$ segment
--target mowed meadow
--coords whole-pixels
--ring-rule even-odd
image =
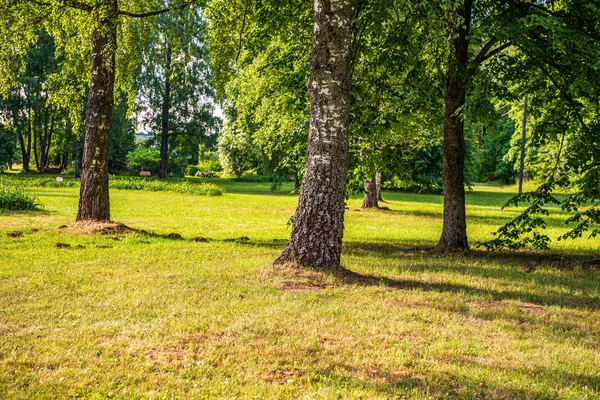
[[[600,395],[600,271],[586,261],[600,257],[600,238],[553,243],[553,252],[487,253],[476,249],[468,254],[442,254],[432,251],[441,231],[443,196],[383,192],[388,210],[360,210],[361,197],[348,199],[342,265],[355,274],[330,274],[269,265],[284,248],[290,231],[287,225],[299,197],[289,194],[292,184],[285,184],[277,194],[269,191],[270,183],[241,183],[223,179],[214,181],[226,188],[223,196],[209,197],[181,193],[111,190],[111,218],[131,229],[93,233],[71,228],[77,210],[78,188],[30,188],[42,205],[37,211],[0,213],[0,398],[296,398],[319,399],[356,398],[413,398],[597,399]],[[500,209],[515,187],[478,186],[466,195],[470,242],[492,238],[491,232],[518,212],[518,208]],[[552,238],[566,231],[561,213],[551,217],[548,232]]]

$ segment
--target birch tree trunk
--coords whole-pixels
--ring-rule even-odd
[[[82,166],[80,196],[78,210],[77,221],[87,220],[104,221],[110,221],[110,212],[108,179],[109,165],[108,161],[109,149],[109,133],[111,125],[114,101],[115,55],[117,44],[117,33],[118,9],[117,0],[104,0],[98,7],[100,18],[99,24],[96,28],[93,37],[94,52],[92,62],[92,73],[85,120],[85,136]]]
[[[464,165],[465,153],[464,124],[462,112],[466,97],[466,82],[468,58],[469,40],[468,36],[470,27],[472,4],[472,0],[465,0],[458,10],[460,25],[454,29],[453,49],[448,68],[447,85],[445,91],[444,139],[443,144],[442,177],[444,189],[444,207],[443,228],[439,246],[443,248],[456,249],[468,249],[468,242],[466,230],[465,194],[464,185]]]
[[[290,242],[275,264],[293,262],[299,265],[334,269],[340,267],[340,261],[344,223],[346,176],[348,165],[348,145],[351,74],[351,26],[352,8],[350,0],[314,0],[312,51],[308,88],[310,97],[310,125],[305,175],[298,204],[294,218]]]

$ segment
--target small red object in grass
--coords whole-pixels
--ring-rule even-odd
[[[141,171],[140,174],[140,176],[147,177],[151,176],[151,172],[149,171]]]

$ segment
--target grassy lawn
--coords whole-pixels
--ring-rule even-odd
[[[27,398],[415,398],[598,399],[600,395],[600,272],[580,267],[579,260],[600,257],[600,239],[554,243],[554,253],[442,255],[427,250],[435,245],[441,231],[442,196],[384,193],[389,210],[359,211],[361,198],[348,200],[343,266],[368,278],[331,276],[318,272],[296,273],[292,269],[275,271],[267,266],[284,247],[290,231],[286,226],[298,200],[287,183],[279,193],[269,193],[270,183],[239,183],[216,179],[227,191],[222,197],[205,197],[177,193],[111,190],[112,218],[135,230],[126,233],[85,235],[57,228],[75,221],[78,188],[32,188],[44,206],[40,211],[0,214],[0,398]],[[499,210],[514,188],[477,186],[467,197],[470,243],[485,239],[517,209]],[[550,221],[549,234],[554,237],[565,230],[561,214]],[[208,242],[191,242],[194,237],[207,238]]]

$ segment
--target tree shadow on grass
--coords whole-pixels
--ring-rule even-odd
[[[432,376],[414,375],[407,371],[388,371],[379,369],[375,366],[366,366],[360,368],[340,363],[313,371],[311,379],[325,383],[333,382],[335,386],[341,386],[350,391],[359,391],[364,390],[378,393],[384,397],[395,398],[409,394],[420,394],[424,397],[441,398],[521,399],[529,398],[544,399],[551,399],[556,397],[556,392],[549,392],[541,385],[533,385],[525,387],[517,387],[511,383],[503,384],[499,381],[486,380],[484,374],[469,380],[443,371],[432,371]],[[540,373],[551,373],[554,379],[548,382],[548,387],[556,387],[560,381],[560,386],[566,387],[576,384],[581,384],[593,390],[595,386],[591,386],[595,380],[584,375],[568,374],[563,377],[559,376],[559,371],[549,370],[539,370]],[[531,376],[531,371],[516,370],[524,376]],[[480,369],[481,365],[474,363],[473,367]],[[508,368],[507,372],[516,372]]]
[[[536,251],[503,251],[493,252],[477,249],[466,252],[449,252],[439,251],[429,243],[417,244],[402,244],[386,242],[363,242],[353,241],[344,243],[344,253],[351,256],[375,255],[379,258],[386,259],[398,259],[404,257],[412,257],[416,256],[436,258],[438,260],[446,259],[456,261],[457,257],[465,261],[473,260],[478,261],[501,262],[505,264],[509,264],[524,268],[529,272],[535,271],[535,267],[542,265],[565,270],[573,269],[582,263],[598,257],[597,251],[578,251],[577,253],[561,251],[550,251],[546,252]]]
[[[467,219],[470,223],[477,222],[488,225],[498,226],[498,228],[514,218],[519,214],[519,210],[509,209],[503,210],[499,207],[489,205],[485,206],[495,212],[502,213],[502,215],[475,215],[472,211],[467,215]],[[422,206],[415,202],[415,209],[392,209],[386,208],[374,209],[370,209],[366,212],[377,212],[394,215],[409,217],[421,217],[441,221],[443,216],[440,212],[432,211],[422,211]],[[548,222],[548,227],[556,227],[565,228],[564,220],[571,214],[561,210],[553,210],[550,215],[543,218]],[[356,209],[355,212],[365,211],[364,210]]]
[[[415,290],[430,291],[442,293],[453,293],[465,295],[475,295],[482,298],[498,301],[503,300],[515,300],[523,302],[550,306],[552,305],[576,309],[591,310],[600,310],[600,299],[596,296],[578,296],[560,292],[547,292],[543,295],[516,290],[500,291],[461,284],[445,282],[426,282],[408,279],[402,279],[365,275],[342,268],[338,270],[332,270],[323,271],[330,274],[338,280],[349,285],[386,287],[391,289],[404,290]]]
[[[55,214],[58,212],[48,210],[40,206],[39,206],[34,209],[30,210],[0,210],[0,216],[13,217],[41,216],[45,216]]]

